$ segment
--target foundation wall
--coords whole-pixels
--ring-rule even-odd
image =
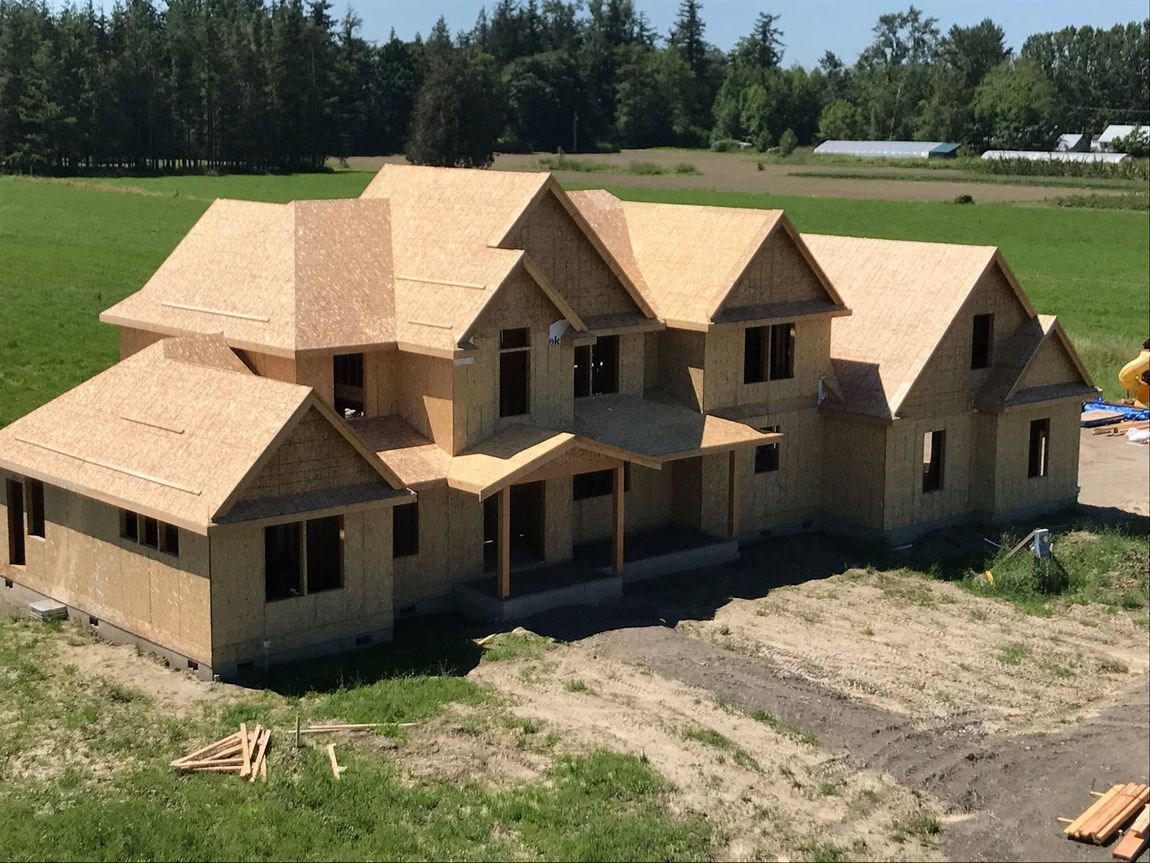
[[[208,538],[180,528],[180,552],[178,558],[121,538],[119,510],[95,500],[45,484],[45,537],[26,537],[26,566],[11,566],[8,557],[6,497],[0,491],[0,575],[62,603],[206,665],[211,665]],[[0,472],[0,481],[19,478]]]

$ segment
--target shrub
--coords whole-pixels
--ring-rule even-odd
[[[684,175],[692,175],[700,173],[695,165],[691,163],[682,162],[676,164],[674,167],[674,173]]]
[[[780,154],[785,157],[791,155],[797,147],[798,143],[797,137],[793,130],[789,128],[782,133],[779,139],[778,145]]]
[[[974,198],[969,194],[961,194],[956,196],[953,203],[962,205],[965,204],[974,204]]]

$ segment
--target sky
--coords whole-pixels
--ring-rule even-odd
[[[825,50],[832,50],[850,65],[871,39],[871,30],[880,14],[905,9],[910,0],[773,0],[767,3],[744,0],[702,0],[707,40],[726,50],[748,32],[761,10],[779,15],[786,45],[784,64],[815,65]],[[953,24],[970,25],[989,17],[1005,29],[1008,44],[1017,51],[1030,33],[1087,25],[1106,27],[1147,18],[1147,0],[950,0],[943,2],[920,0],[914,4],[938,20],[943,32]],[[362,36],[374,41],[386,40],[392,27],[404,40],[429,31],[440,14],[444,15],[453,33],[472,27],[482,6],[493,7],[492,0],[357,0],[349,4],[364,21]],[[680,0],[636,0],[636,7],[647,14],[658,33],[665,36],[675,17]],[[333,14],[342,15],[348,7],[346,0],[333,0]]]

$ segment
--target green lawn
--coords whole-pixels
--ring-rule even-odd
[[[312,175],[135,178],[44,182],[0,177],[0,307],[5,325],[0,330],[0,426],[7,423],[114,362],[117,355],[116,331],[97,322],[98,313],[141,286],[215,196],[227,196],[270,201],[357,195],[372,178],[370,172],[344,171]],[[1039,310],[1059,314],[1099,384],[1117,396],[1116,369],[1134,355],[1150,329],[1150,217],[1146,213],[1081,210],[1000,204],[957,205],[769,196],[618,187],[611,190],[625,199],[785,208],[802,231],[1000,245]]]

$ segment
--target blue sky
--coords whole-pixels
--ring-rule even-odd
[[[727,50],[748,30],[761,10],[778,14],[787,47],[783,63],[815,64],[826,48],[837,52],[849,65],[870,41],[871,29],[880,14],[907,8],[904,0],[777,0],[767,3],[744,0],[702,0],[708,40]],[[943,30],[956,23],[968,26],[989,16],[1007,31],[1008,44],[1017,50],[1030,33],[1081,25],[1106,26],[1147,18],[1147,0],[950,0],[946,2],[916,2],[927,14],[938,18]],[[453,32],[472,27],[481,6],[494,6],[492,0],[359,0],[350,4],[364,22],[363,36],[375,40],[385,39],[393,26],[401,38],[411,38],[417,32],[426,34],[441,13],[445,16]],[[680,0],[635,0],[638,8],[645,11],[660,34],[665,35],[674,19]],[[350,5],[344,0],[333,0],[335,14],[342,15]]]

